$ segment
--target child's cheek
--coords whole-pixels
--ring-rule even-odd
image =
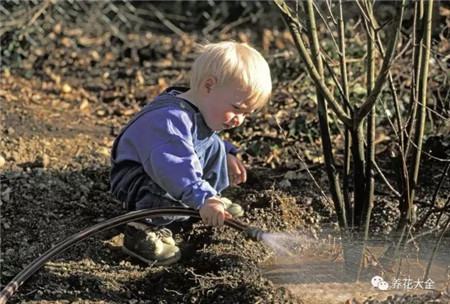
[[[226,122],[230,121],[233,117],[233,113],[227,112],[226,112],[224,116]]]

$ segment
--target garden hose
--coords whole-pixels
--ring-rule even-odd
[[[66,250],[77,243],[95,234],[138,219],[166,216],[189,216],[195,218],[200,218],[198,210],[179,207],[170,207],[172,208],[150,209],[145,209],[131,212],[118,216],[97,224],[70,236],[60,242],[33,261],[28,265],[11,280],[0,293],[0,304],[4,304],[19,288],[25,281],[35,273],[50,259]],[[257,241],[261,240],[263,231],[257,228],[248,226],[240,222],[233,219],[226,219],[224,224],[242,232],[248,237]]]

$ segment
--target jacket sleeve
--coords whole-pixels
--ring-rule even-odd
[[[225,140],[223,140],[223,141],[225,145],[225,149],[227,153],[231,154],[236,156],[239,151],[238,150],[234,145],[229,142]]]
[[[199,160],[196,155],[192,145],[189,142],[179,138],[174,138],[169,141],[152,150],[151,154],[144,164],[144,168],[153,180],[173,197],[179,200],[193,208],[198,209],[203,206],[206,199],[217,194],[216,190],[206,181],[202,179],[203,171]]]
[[[197,209],[202,207],[206,199],[217,194],[217,192],[207,181],[203,179],[203,169],[194,149],[193,140],[191,132],[192,125],[192,121],[187,113],[180,110],[175,110],[160,114],[153,117],[148,117],[145,121],[145,129],[141,129],[140,135],[143,136],[143,140],[152,143],[149,145],[135,143],[135,147],[142,147],[139,154],[145,171],[157,184],[174,198],[181,201],[191,207]]]

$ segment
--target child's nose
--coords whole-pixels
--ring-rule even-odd
[[[235,127],[240,126],[243,122],[245,118],[244,114],[239,114],[234,117],[234,121]]]

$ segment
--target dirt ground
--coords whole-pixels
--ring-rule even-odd
[[[94,224],[124,213],[119,202],[115,201],[109,193],[109,155],[112,142],[123,124],[156,94],[170,84],[185,84],[194,43],[199,37],[173,39],[163,34],[154,33],[143,38],[131,37],[127,45],[115,44],[112,37],[108,35],[89,40],[74,29],[56,28],[54,45],[35,50],[34,57],[24,61],[21,69],[3,69],[0,82],[1,124],[0,148],[1,192],[1,285],[5,285],[24,267],[59,241]],[[191,231],[179,231],[176,237],[182,248],[183,257],[179,263],[168,267],[145,266],[125,255],[119,250],[116,242],[121,231],[120,227],[97,235],[74,246],[48,263],[22,286],[10,303],[306,303],[304,294],[270,275],[266,266],[276,263],[274,251],[262,243],[247,240],[241,233],[228,227],[208,228],[196,223]],[[245,185],[227,190],[225,195],[242,205],[246,212],[243,222],[272,232],[293,231],[319,239],[336,232],[334,211],[326,196],[327,183],[317,133],[311,126],[316,126],[315,105],[308,98],[308,89],[301,89],[302,75],[293,83],[295,66],[299,62],[294,52],[275,53],[274,48],[289,45],[289,35],[285,32],[275,32],[270,46],[265,51],[273,69],[275,89],[271,106],[251,119],[242,127],[224,134],[226,138],[240,145],[245,152],[243,158],[249,167],[249,179]],[[374,212],[373,227],[381,236],[393,229],[393,220],[396,216],[395,199],[381,182],[377,184],[377,202]],[[414,296],[406,293],[384,301],[360,297],[360,302],[352,301],[354,294],[350,293],[341,303],[448,303],[448,295],[442,289]],[[418,200],[427,202],[439,181],[442,163],[429,159],[424,162]],[[448,134],[439,133],[433,138],[439,145],[427,147],[444,153],[443,158],[450,156]],[[303,281],[300,288],[313,289],[316,295],[307,303],[317,303],[327,290],[326,286]],[[235,31],[225,38],[251,42],[260,41],[249,30]],[[387,140],[380,138],[378,158],[387,159]],[[450,185],[447,178],[439,195],[440,202],[449,198]],[[313,182],[304,167],[309,168],[317,183]],[[297,154],[300,148],[305,162],[300,161]],[[385,170],[392,173],[386,161]]]

